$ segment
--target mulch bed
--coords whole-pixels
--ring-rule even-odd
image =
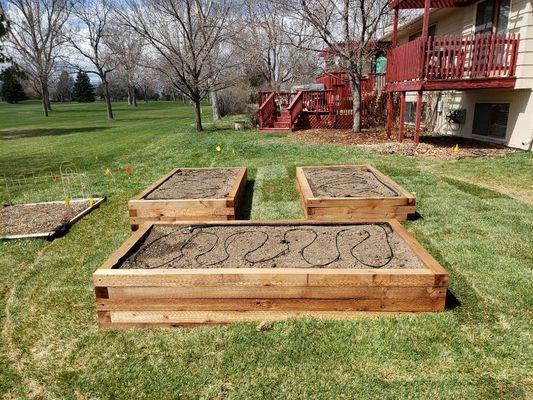
[[[423,264],[405,242],[387,223],[370,223],[337,226],[333,225],[251,225],[245,226],[217,225],[182,227],[154,226],[137,248],[119,267],[125,269],[189,268],[368,268],[400,269],[405,268],[424,268]]]
[[[398,193],[380,180],[373,172],[364,168],[344,167],[329,168],[327,167],[321,167],[317,168],[304,168],[303,170],[314,196],[317,197],[330,197],[337,198],[342,197],[346,198],[355,197],[397,197]]]
[[[319,143],[331,143],[345,145],[353,145],[375,151],[381,154],[398,154],[406,156],[423,156],[441,159],[453,159],[487,157],[495,157],[519,151],[505,146],[481,141],[454,136],[432,135],[422,135],[417,146],[412,140],[413,134],[407,130],[403,144],[387,138],[385,129],[372,129],[356,134],[348,130],[307,130],[297,131],[291,136],[291,140]],[[453,149],[456,143],[460,147],[456,153]]]
[[[240,170],[235,168],[221,169],[178,169],[173,175],[154,190],[143,198],[149,200],[186,199],[197,199],[210,198],[214,199],[227,197],[233,186]]]

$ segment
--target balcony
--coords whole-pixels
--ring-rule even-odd
[[[461,90],[487,88],[513,88],[515,84],[515,70],[519,39],[518,35],[504,33],[493,35],[449,36],[438,38],[420,38],[389,50],[385,83],[387,92],[402,91],[441,90]]]

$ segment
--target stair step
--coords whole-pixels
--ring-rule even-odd
[[[290,129],[290,123],[284,122],[274,122],[274,124],[273,124],[275,128],[281,128]]]
[[[293,131],[293,129],[287,128],[282,128],[268,127],[267,127],[260,128],[260,131],[278,131],[282,132]]]
[[[291,119],[290,117],[285,117],[285,116],[283,117],[278,117],[274,120],[277,122],[283,122],[290,123]]]

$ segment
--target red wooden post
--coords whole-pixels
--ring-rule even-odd
[[[430,0],[425,0],[424,6],[425,4],[424,10],[423,21],[422,38],[426,41],[428,36],[429,22]]]
[[[394,9],[394,16],[393,29],[392,42],[392,46],[393,48],[397,46],[397,39],[398,27],[399,13],[399,9],[397,5]]]
[[[422,95],[423,93],[420,89],[417,94],[417,101],[416,114],[415,125],[414,138],[414,142],[418,144],[419,143],[420,131],[421,118],[422,108]]]
[[[387,138],[389,139],[391,138],[393,122],[393,93],[388,93],[387,98],[387,127],[386,125]]]
[[[404,129],[405,109],[405,101],[406,93],[407,92],[404,91],[400,92],[400,109],[399,122],[398,141],[401,142],[403,141]]]

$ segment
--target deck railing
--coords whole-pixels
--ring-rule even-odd
[[[398,47],[389,50],[387,62],[386,83],[401,82],[415,80],[454,80],[482,78],[502,78],[514,76],[519,39],[519,35],[502,33],[493,35],[448,36],[434,39],[430,37],[426,40],[420,38]]]

